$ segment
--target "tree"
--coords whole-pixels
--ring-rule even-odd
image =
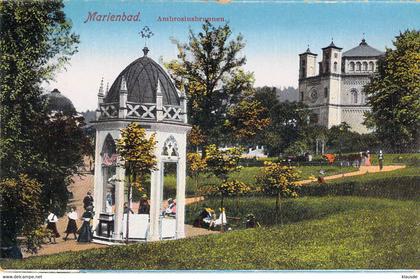
[[[45,119],[43,123],[37,124],[43,127],[40,132],[41,139],[38,144],[39,150],[46,159],[47,166],[43,169],[32,175],[43,184],[41,198],[42,204],[47,205],[47,209],[54,209],[54,214],[64,214],[69,198],[69,193],[67,188],[70,184],[73,176],[79,173],[79,169],[84,165],[84,156],[89,145],[90,141],[83,129],[84,123],[84,119],[76,114],[64,114],[60,112],[50,113],[49,117]]]
[[[16,245],[18,236],[23,235],[26,239],[26,249],[30,252],[35,253],[38,249],[43,235],[40,228],[44,221],[41,202],[41,191],[42,185],[34,179],[31,179],[26,175],[21,174],[16,178],[7,178],[0,181],[0,208],[1,224],[0,231],[2,247],[6,247]]]
[[[253,74],[241,70],[246,61],[240,54],[245,45],[242,34],[231,40],[232,31],[228,25],[216,27],[209,22],[205,22],[202,26],[202,31],[197,34],[190,30],[188,43],[177,43],[178,51],[178,59],[165,64],[168,70],[178,88],[185,91],[188,97],[188,110],[190,123],[199,127],[204,135],[204,141],[200,146],[204,147],[211,143],[218,144],[224,138],[223,129],[228,108],[239,101],[243,92],[252,88]]]
[[[44,182],[50,178],[43,176],[51,168],[60,168],[49,163],[43,147],[45,131],[45,122],[48,117],[48,113],[44,102],[41,96],[42,92],[41,83],[51,80],[55,71],[65,66],[71,57],[77,50],[78,36],[71,32],[71,25],[63,11],[64,5],[62,1],[22,1],[0,1],[0,82],[1,86],[0,103],[1,134],[0,139],[0,171],[3,178],[18,181],[22,175],[27,175],[28,179],[37,178],[44,189]],[[34,210],[31,217],[35,219],[42,218],[47,208],[44,204],[38,204],[34,199],[27,201],[26,207],[42,209],[42,211]],[[31,223],[33,233],[38,230],[40,223]],[[8,238],[16,243],[17,235],[8,235]],[[7,231],[9,233],[22,233],[22,229]],[[30,237],[26,239],[36,245],[36,238]],[[19,222],[18,219],[10,219],[9,222]],[[19,218],[10,214],[8,218]]]
[[[309,148],[306,142],[301,140],[299,140],[290,144],[284,151],[285,154],[293,156],[300,156],[307,152]]]
[[[129,124],[126,128],[121,129],[121,137],[116,143],[117,151],[123,162],[129,182],[128,185],[128,207],[131,208],[131,199],[130,195],[132,186],[136,186],[140,192],[142,187],[142,182],[151,171],[156,170],[157,160],[154,152],[156,144],[155,134],[152,134],[147,140],[146,135],[146,130],[138,124],[133,122]],[[128,243],[129,232],[129,228],[128,224],[129,220],[129,214],[127,214],[127,223],[126,240]]]
[[[297,193],[292,189],[299,177],[299,172],[293,167],[287,166],[283,166],[279,163],[275,163],[267,161],[266,160],[260,174],[256,177],[258,185],[267,193],[276,196],[276,212],[275,219],[277,224],[278,220],[278,216],[280,216],[281,225],[283,224],[283,220],[280,214],[281,210],[281,206],[280,201],[281,197],[297,197]]]
[[[233,193],[243,191],[239,189],[244,185],[232,182],[228,184],[229,176],[232,172],[240,171],[241,166],[239,166],[239,162],[241,154],[241,149],[237,148],[231,148],[224,150],[219,150],[216,145],[213,144],[206,147],[206,159],[208,171],[214,174],[218,178],[222,181],[220,185],[216,185],[211,190],[212,194],[219,194],[221,198],[221,210],[224,206],[224,199],[229,193]],[[222,231],[224,226],[221,226]]]
[[[293,102],[291,103],[285,102],[274,106],[270,111],[271,117],[271,124],[267,130],[265,138],[264,145],[267,146],[268,150],[271,155],[277,155],[281,153],[296,141],[309,141],[308,132],[311,126],[309,120],[311,113],[304,104]]]
[[[56,70],[65,65],[76,51],[75,45],[78,41],[78,37],[74,34],[70,33],[71,25],[67,20],[62,10],[64,6],[62,1],[2,1],[0,5],[1,22],[0,35],[0,47],[1,51],[0,62],[1,77],[0,82],[2,86],[1,99],[1,150],[0,154],[2,175],[6,177],[16,177],[21,173],[33,173],[44,164],[48,164],[38,150],[40,124],[45,116],[44,104],[41,98],[42,91],[40,86],[42,81],[48,81]]]
[[[267,117],[265,117],[267,111],[261,104],[259,101],[249,98],[245,98],[236,105],[229,108],[227,114],[227,118],[225,122],[225,126],[228,130],[229,134],[238,142],[245,144],[250,144],[253,139],[267,127],[270,123],[270,119]]]
[[[202,131],[201,131],[200,127],[196,126],[192,126],[192,128],[189,132],[187,138],[189,146],[196,152],[198,152],[198,148],[205,142],[205,138]]]
[[[255,92],[254,96],[255,100],[259,101],[264,108],[266,108],[266,113],[265,117],[270,117],[270,113],[273,107],[274,107],[279,104],[279,101],[276,93],[277,89],[276,87],[272,87],[264,86],[265,87],[257,88],[256,87]]]
[[[206,171],[207,164],[205,158],[202,158],[201,154],[197,152],[190,152],[192,153],[187,153],[187,157],[188,175],[195,180],[195,189],[198,189],[198,183],[199,175],[204,172]]]
[[[419,149],[420,105],[420,30],[408,30],[399,35],[393,43],[395,49],[387,48],[385,55],[378,60],[378,70],[372,77],[370,83],[365,86],[364,90],[367,95],[367,103],[371,108],[371,112],[367,113],[365,123],[368,127],[375,128],[378,136],[382,142],[387,143],[396,150],[400,152],[407,149]]]

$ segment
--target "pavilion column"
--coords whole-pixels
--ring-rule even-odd
[[[185,236],[185,190],[186,172],[185,157],[178,160],[177,167],[177,176],[176,199],[176,234],[176,238],[184,238]]]
[[[157,165],[158,169],[151,172],[151,176],[150,207],[150,223],[148,239],[150,241],[156,241],[160,239],[160,214],[162,199],[161,201],[162,189],[162,176],[161,172],[162,172],[163,163],[158,159]]]
[[[114,231],[114,238],[118,239],[122,238],[121,234],[122,232],[123,212],[125,189],[125,169],[120,161],[118,159],[116,170],[116,175],[117,179],[115,185],[115,198]]]
[[[93,220],[93,227],[96,228],[98,221],[99,216],[102,210],[103,196],[103,177],[102,160],[100,152],[100,148],[103,144],[104,140],[102,134],[98,131],[96,132],[95,153],[95,158],[94,175],[94,189],[93,193],[95,218]]]

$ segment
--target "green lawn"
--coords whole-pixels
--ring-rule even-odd
[[[300,197],[295,199],[283,199],[281,205],[282,209],[281,214],[284,225],[275,224],[275,201],[273,197],[256,196],[227,199],[225,205],[228,216],[239,217],[240,221],[229,220],[232,231],[221,234],[179,240],[111,247],[80,252],[66,252],[54,255],[33,257],[23,260],[3,260],[0,267],[7,269],[156,269],[164,270],[185,269],[316,269],[420,269],[420,173],[418,167],[412,166],[402,170],[339,179],[320,185],[315,183],[303,186],[299,189]],[[216,199],[208,199],[201,203],[188,206],[186,212],[186,221],[191,224],[203,205],[218,208],[220,201]],[[244,229],[243,218],[249,213],[254,213],[262,227],[255,229]],[[244,173],[251,178],[252,167]]]
[[[213,235],[182,240],[124,246],[117,246],[80,252],[66,252],[55,255],[35,257],[19,261],[2,261],[2,268],[37,269],[198,269],[371,269],[420,269],[419,261],[420,233],[419,227],[420,213],[419,203],[412,201],[401,201],[372,198],[350,197],[306,197],[287,201],[283,206],[287,220],[285,226],[278,226],[268,219],[264,220],[264,227],[256,229],[236,230],[219,235]],[[260,209],[273,217],[274,201],[269,198],[261,198]]]
[[[395,154],[386,154],[385,152],[384,157],[384,165],[395,165],[402,164],[409,165],[420,166],[420,153],[415,153]],[[372,154],[371,158],[372,164],[377,165],[378,165],[378,158],[377,154]]]

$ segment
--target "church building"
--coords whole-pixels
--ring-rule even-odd
[[[312,122],[330,128],[331,126],[338,125],[343,122],[349,124],[352,130],[359,133],[366,133],[370,131],[363,125],[365,111],[366,112],[370,110],[366,103],[366,97],[363,91],[363,86],[369,82],[371,75],[377,70],[377,60],[384,53],[372,47],[363,39],[359,45],[347,51],[342,52],[342,48],[336,46],[333,41],[329,46],[322,48],[322,61],[319,62],[317,67],[317,54],[311,52],[309,48],[303,53],[299,54],[299,100],[310,107],[314,114]]]

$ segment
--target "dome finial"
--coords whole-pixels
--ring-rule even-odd
[[[104,78],[102,77],[100,84],[100,89],[99,87],[98,95],[99,97],[103,97],[104,96],[104,92],[103,87]]]
[[[150,39],[154,34],[147,25],[138,33],[142,36],[141,37],[145,39],[145,45],[143,49],[144,56],[147,56],[147,54],[149,51],[149,49],[147,47],[147,39]]]
[[[367,44],[365,38],[365,33],[363,33],[362,40],[360,44],[358,45],[362,46],[366,46]]]

